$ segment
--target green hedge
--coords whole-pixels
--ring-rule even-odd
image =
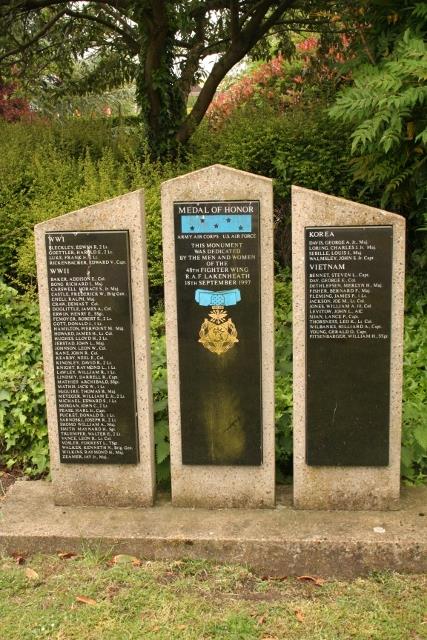
[[[139,128],[115,126],[107,121],[71,121],[63,123],[0,124],[0,225],[2,236],[0,248],[0,274],[20,289],[33,285],[36,277],[32,229],[40,221],[143,187],[146,192],[149,275],[153,297],[160,298],[163,280],[160,211],[160,183],[164,180],[217,162],[273,178],[276,203],[276,229],[289,222],[290,186],[294,184],[361,201],[366,201],[361,184],[353,183],[349,162],[348,132],[330,121],[323,105],[312,107],[300,106],[281,114],[264,106],[261,114],[251,105],[236,111],[225,126],[219,131],[211,131],[205,122],[195,136],[191,154],[181,161],[154,164],[140,155]]]
[[[45,413],[45,400],[38,307],[37,303],[27,295],[22,297],[13,289],[0,281],[0,359],[1,363],[0,374],[0,462],[10,468],[16,466],[23,468],[30,475],[46,472],[48,466],[47,427]]]
[[[152,318],[152,348],[157,470],[159,480],[167,481],[169,474],[169,450],[167,412],[164,319],[162,308],[162,250],[160,204],[160,183],[164,180],[216,162],[273,177],[276,198],[276,228],[287,221],[291,183],[364,202],[363,186],[352,181],[348,158],[348,138],[344,129],[332,126],[322,105],[315,108],[297,107],[280,115],[264,106],[260,113],[250,107],[238,110],[220,131],[210,131],[205,123],[194,139],[192,152],[182,160],[155,165],[139,154],[138,128],[118,127],[107,121],[0,125],[0,227],[2,236],[0,253],[0,463],[21,466],[30,476],[48,469],[46,429],[38,311],[35,293],[36,279],[32,229],[35,223],[141,187],[145,188],[150,291]],[[422,256],[415,254],[407,281],[407,311],[405,341],[402,473],[409,482],[421,482],[427,471],[424,403],[426,394],[425,366],[427,329],[425,319],[426,295],[421,282]],[[290,475],[292,458],[292,368],[290,271],[276,266],[276,454],[279,476],[282,480]]]
[[[275,199],[289,199],[292,184],[359,201],[371,203],[377,202],[371,195],[369,200],[363,190],[363,184],[354,182],[350,161],[350,132],[346,126],[338,125],[328,117],[326,103],[318,102],[313,105],[301,104],[280,113],[264,104],[262,111],[251,103],[236,110],[221,129],[212,131],[208,122],[204,122],[194,137],[192,163],[197,166],[205,166],[217,162],[243,170],[260,174],[274,179]]]

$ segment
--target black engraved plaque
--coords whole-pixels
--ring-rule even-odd
[[[387,466],[389,461],[390,350],[392,261],[393,230],[391,226],[315,227],[305,229],[306,281],[306,460],[308,465],[331,466]]]
[[[213,202],[183,202],[174,204],[176,268],[182,446],[182,463],[192,465],[260,465],[262,461],[261,358],[260,313],[260,266],[259,201],[217,201]]]
[[[133,355],[129,247],[128,231],[105,231],[73,232],[46,232],[46,245],[56,390],[60,453],[61,463],[84,463],[133,464],[139,461]]]

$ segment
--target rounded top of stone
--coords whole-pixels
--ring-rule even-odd
[[[75,218],[83,215],[89,219],[92,216],[101,215],[115,210],[124,206],[128,206],[128,202],[134,198],[141,203],[143,202],[144,193],[144,189],[141,188],[100,202],[89,205],[80,209],[71,211],[39,223],[34,226],[35,231],[40,231],[50,229],[54,225],[62,225],[68,222],[72,222]]]
[[[350,203],[353,210],[357,210],[361,213],[371,213],[377,216],[384,216],[389,222],[391,221],[397,224],[406,224],[406,220],[402,215],[365,204],[356,202],[352,200],[348,200],[344,198],[326,194],[322,192],[309,189],[295,185],[291,186],[292,199],[298,194],[304,197],[318,200],[322,200],[326,203],[337,206],[348,207]]]
[[[207,167],[178,176],[165,181],[162,183],[162,187],[171,183],[193,177],[208,173],[217,174],[239,175],[253,179],[264,181],[271,185],[272,181],[273,180],[264,176],[245,171],[244,171],[220,164],[214,164]]]

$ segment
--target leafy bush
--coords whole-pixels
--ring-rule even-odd
[[[200,167],[216,162],[273,178],[276,198],[289,200],[292,184],[323,191],[329,194],[366,201],[360,184],[354,182],[350,165],[348,161],[350,156],[349,129],[333,122],[328,116],[325,102],[311,106],[304,104],[297,105],[283,114],[265,104],[261,110],[256,106],[249,104],[233,112],[226,125],[212,134],[208,123],[204,123],[195,137],[196,148],[193,153],[193,164]]]
[[[27,119],[30,115],[30,110],[28,101],[23,98],[19,95],[18,87],[16,83],[5,83],[0,80],[0,120],[3,119],[8,122],[13,122],[22,119]]]
[[[165,319],[163,311],[158,311],[151,317],[151,347],[152,369],[153,403],[155,426],[155,448],[156,470],[157,482],[164,484],[170,477],[170,461],[169,430],[167,406],[167,379],[166,356],[165,329]]]
[[[0,185],[0,226],[1,232],[0,259],[0,273],[13,283],[15,277],[20,288],[35,280],[35,269],[32,230],[35,223],[128,190],[129,184],[121,165],[124,158],[122,143],[115,140],[110,129],[108,137],[105,123],[92,124],[90,152],[84,146],[89,144],[90,134],[84,122],[78,129],[74,122],[62,127],[38,122],[31,125],[0,123],[1,152],[0,157],[0,171],[2,178]],[[127,155],[132,154],[132,149],[129,141]]]
[[[227,89],[216,94],[207,111],[207,116],[210,126],[216,129],[224,125],[226,121],[234,110],[246,103],[250,100],[254,101],[258,96],[262,99],[266,97],[272,98],[277,92],[272,91],[272,85],[275,79],[283,77],[285,73],[285,67],[282,55],[279,55],[269,61],[260,65],[250,73],[245,73],[240,79],[235,82]]]
[[[45,220],[122,194],[141,187],[145,188],[149,275],[154,299],[158,299],[163,284],[160,198],[160,182],[185,171],[180,163],[152,163],[146,158],[140,158],[135,142],[136,129],[113,127],[104,122],[70,122],[49,127],[42,121],[28,126],[0,124],[0,172],[3,178],[0,184],[0,275],[21,291],[36,284],[36,272],[33,233],[34,225]]]
[[[247,105],[234,111],[226,124],[213,134],[205,123],[195,138],[193,154],[180,162],[157,164],[137,156],[132,129],[122,130],[105,122],[71,122],[60,126],[38,123],[32,126],[19,124],[0,124],[0,206],[0,272],[8,282],[0,285],[0,462],[10,466],[19,465],[30,475],[47,470],[48,458],[38,313],[34,296],[17,294],[35,286],[35,268],[32,228],[35,223],[139,187],[145,188],[150,290],[152,309],[152,350],[157,478],[165,483],[169,476],[169,450],[164,323],[162,307],[162,249],[160,203],[160,183],[164,180],[216,162],[273,177],[277,200],[288,204],[279,211],[288,220],[291,183],[377,205],[377,196],[363,194],[363,183],[354,182],[348,162],[350,141],[347,128],[332,124],[322,103],[310,108],[302,102],[284,114],[266,106]],[[426,294],[421,285],[422,258],[418,257],[408,277],[405,343],[405,372],[402,465],[403,477],[410,482],[420,482],[427,473],[424,405],[426,390],[425,384],[426,328],[424,319]],[[291,295],[290,272],[279,268],[275,279],[276,301],[276,452],[278,477],[283,480],[290,476],[292,452],[292,386]]]
[[[412,259],[412,271],[407,275],[406,290],[406,308],[404,350],[404,388],[402,448],[402,475],[409,483],[419,483],[425,480],[427,476],[427,439],[426,416],[427,380],[426,370],[427,366],[427,285],[422,275],[425,271],[427,264],[426,254],[421,252],[414,255]]]
[[[290,271],[286,269],[278,272],[275,281],[275,414],[276,436],[276,469],[278,481],[283,481],[292,474],[291,466],[293,447],[292,414],[292,300],[291,277]]]
[[[37,303],[28,296],[20,297],[16,291],[0,280],[0,360],[2,364],[0,371],[0,462],[8,467],[19,466],[29,475],[44,473],[48,470],[49,461],[45,412],[45,401],[38,308]]]
[[[427,120],[426,113],[427,91],[427,47],[425,39],[427,31],[427,4],[405,0],[403,10],[401,1],[396,2],[390,3],[371,3],[372,23],[366,35],[374,34],[375,51],[370,56],[370,63],[358,64],[353,73],[354,84],[338,93],[335,105],[330,110],[331,116],[340,122],[349,124],[352,128],[351,134],[354,171],[357,178],[365,183],[371,190],[382,191],[381,207],[391,207],[414,220],[414,226],[418,226],[427,210]]]

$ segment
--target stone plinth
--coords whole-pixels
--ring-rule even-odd
[[[400,484],[404,277],[405,220],[399,215],[294,186],[292,192],[294,395],[294,503],[298,509],[397,509]]]
[[[274,349],[272,184],[270,179],[216,165],[165,182],[162,186],[162,203],[170,438],[171,448],[172,500],[175,506],[218,508],[227,507],[270,507],[274,505]]]
[[[149,506],[153,503],[155,485],[149,329],[149,313],[143,194],[141,190],[52,219],[37,225],[35,229],[37,264],[52,480],[55,505]]]
[[[43,481],[15,482],[1,503],[0,536],[0,553],[27,556],[34,553],[58,554],[65,551],[80,554],[92,549],[98,554],[128,554],[152,561],[190,559],[224,563],[241,563],[252,568],[259,576],[296,576],[309,575],[350,579],[377,571],[391,571],[420,574],[427,571],[427,533],[425,522],[427,487],[403,487],[399,511],[378,512],[305,511],[292,508],[292,487],[277,486],[277,509],[233,509],[213,510],[172,507],[168,495],[160,496],[156,507],[142,508],[111,509],[106,507],[58,507],[53,504],[50,483]]]

